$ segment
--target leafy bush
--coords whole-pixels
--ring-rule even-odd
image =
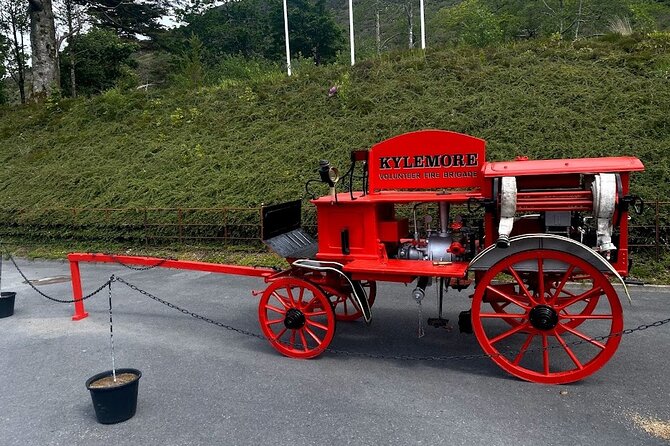
[[[501,42],[504,35],[502,24],[502,17],[493,13],[490,9],[479,0],[465,0],[455,6],[441,9],[435,16],[432,22],[432,27],[436,29],[436,37],[440,42],[464,44],[481,47]]]
[[[62,77],[61,84],[66,94],[71,95],[70,68],[70,60],[69,55],[70,51],[75,51],[75,76],[78,93],[89,95],[101,92],[116,86],[129,89],[137,84],[136,74],[128,68],[136,67],[136,63],[132,58],[133,53],[138,49],[138,44],[125,42],[112,32],[97,28],[93,28],[85,34],[72,38],[70,44],[60,55],[60,60]]]

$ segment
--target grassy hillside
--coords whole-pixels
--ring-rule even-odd
[[[487,139],[489,160],[508,159],[520,154],[538,158],[620,155],[637,155],[647,165],[647,171],[635,178],[634,191],[649,198],[670,196],[670,34],[656,34],[650,37],[623,37],[581,41],[577,43],[539,42],[481,49],[456,48],[387,55],[379,60],[362,61],[355,66],[300,67],[291,79],[279,73],[257,74],[249,81],[237,81],[198,90],[111,91],[90,99],[54,100],[45,105],[0,109],[0,208],[49,207],[113,207],[172,206],[205,207],[258,204],[302,197],[304,180],[314,177],[317,160],[324,157],[346,168],[349,150],[363,148],[399,133],[426,128],[450,129]],[[326,93],[332,85],[339,85],[339,93],[330,99]]]

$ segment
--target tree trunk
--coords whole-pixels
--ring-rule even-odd
[[[412,3],[407,3],[405,6],[405,11],[407,16],[408,26],[409,49],[413,49],[414,47],[413,21],[413,8]]]
[[[57,50],[54,19],[51,0],[28,0],[29,4],[31,48],[32,52],[32,81],[33,87],[32,98],[37,101],[43,100],[59,88],[59,71],[57,61]]]
[[[580,0],[579,3],[578,12],[577,16],[575,33],[574,40],[576,41],[579,37],[580,26],[582,21],[582,12],[583,0]]]
[[[377,5],[376,14],[376,39],[377,55],[379,56],[381,53],[381,31],[380,18],[380,14],[379,5]]]
[[[12,31],[14,44],[14,56],[17,66],[17,78],[16,80],[19,88],[20,96],[20,100],[22,104],[26,104],[25,85],[25,75],[24,71],[25,67],[25,59],[22,34],[21,37],[21,43],[19,43],[18,33],[20,33],[18,19],[15,13],[17,11],[10,10]]]
[[[71,96],[75,99],[77,96],[76,89],[75,66],[76,61],[74,48],[75,34],[73,23],[74,19],[74,6],[72,0],[66,0],[65,2],[67,26],[68,26],[68,48],[70,67],[70,76]]]

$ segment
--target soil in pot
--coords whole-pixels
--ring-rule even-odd
[[[139,378],[138,376],[132,373],[122,373],[116,375],[116,381],[114,381],[114,377],[110,376],[104,377],[90,383],[89,385],[89,389],[94,388],[107,388],[120,386],[131,382]]]
[[[8,317],[13,315],[14,313],[15,298],[16,294],[15,292],[1,292],[0,297],[0,318]]]
[[[121,422],[129,419],[133,417],[136,411],[137,400],[139,381],[142,375],[140,371],[135,369],[117,369],[117,380],[114,381],[111,370],[96,375],[87,380],[86,387],[90,392],[97,420],[103,424],[111,424]]]

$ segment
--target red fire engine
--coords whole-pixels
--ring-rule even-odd
[[[292,264],[290,268],[265,278],[269,285],[262,295],[258,308],[261,329],[273,347],[287,357],[313,358],[329,347],[338,321],[371,320],[377,281],[415,283],[411,296],[420,303],[429,284],[438,287],[439,315],[428,322],[443,326],[442,307],[444,292],[449,288],[464,289],[474,280],[471,309],[459,314],[460,331],[473,332],[484,351],[504,370],[522,379],[544,383],[566,383],[582,379],[602,367],[617,350],[623,325],[622,305],[614,285],[621,283],[624,294],[628,295],[623,279],[629,270],[628,221],[631,207],[641,212],[642,201],[629,193],[630,172],[643,171],[643,164],[635,157],[535,160],[520,158],[507,162],[486,162],[484,140],[449,131],[429,130],[400,135],[373,146],[370,150],[353,152],[351,169],[342,175],[325,160],[319,163],[320,181],[329,185],[330,194],[311,200],[317,211],[318,242],[300,226],[300,200],[264,208],[264,241]]]

